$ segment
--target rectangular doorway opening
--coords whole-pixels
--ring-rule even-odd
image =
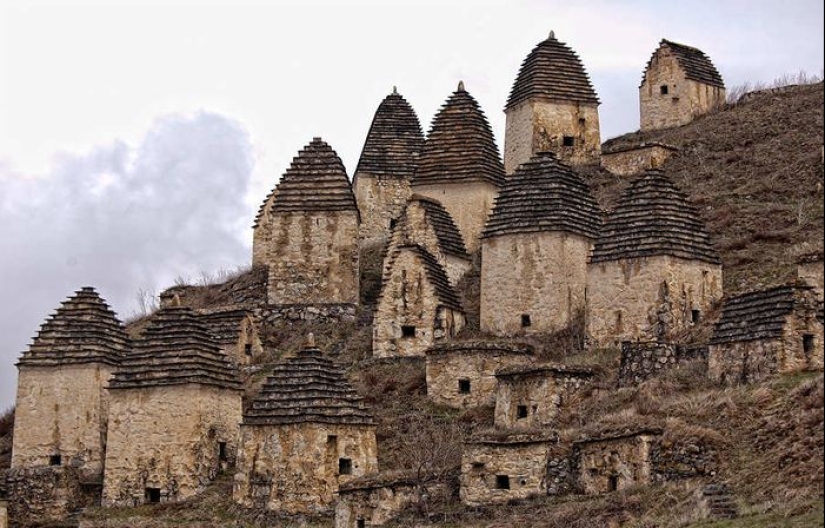
[[[511,488],[510,477],[506,475],[496,475],[496,489],[501,490],[510,490]]]
[[[806,355],[810,356],[813,352],[815,348],[816,342],[815,336],[811,334],[805,334],[803,337],[803,350]]]
[[[62,456],[58,454],[54,455],[49,456],[49,465],[54,467],[63,465],[62,464]]]
[[[564,147],[574,147],[575,145],[575,137],[571,136],[564,136],[563,139],[562,143]]]
[[[351,459],[345,458],[340,458],[339,461],[339,475],[352,475],[353,469],[353,464]]]
[[[471,392],[471,381],[467,379],[461,379],[463,380],[459,380],[459,393],[462,394],[470,394]]]
[[[525,405],[521,405],[517,407],[517,419],[522,420],[527,419],[529,415],[529,411],[527,406]]]
[[[218,446],[219,456],[219,461],[222,462],[227,462],[228,460],[228,456],[227,443],[225,442],[219,442]]]
[[[609,491],[612,492],[618,491],[619,487],[619,478],[617,475],[613,475],[609,477],[608,488]]]
[[[415,338],[416,336],[416,327],[414,326],[405,326],[407,325],[401,327],[402,333],[402,338],[408,339]]]
[[[159,504],[161,501],[161,488],[145,488],[145,502],[149,504]]]

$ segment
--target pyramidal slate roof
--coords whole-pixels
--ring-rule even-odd
[[[781,339],[789,316],[804,303],[807,296],[809,309],[818,313],[820,304],[813,288],[806,285],[791,284],[748,293],[727,299],[724,304],[721,317],[715,326],[711,344],[720,344],[767,339]]]
[[[159,310],[152,318],[148,326],[136,341],[132,352],[125,356],[109,386],[120,389],[192,384],[210,385],[222,388],[242,390],[239,372],[226,355],[222,353],[216,340],[193,310],[187,307],[175,306]]]
[[[633,181],[623,193],[615,210],[610,214],[590,258],[594,263],[653,256],[669,256],[715,264],[721,264],[718,252],[711,243],[709,234],[696,209],[689,201],[687,196],[661,170],[652,170]]]
[[[378,176],[409,179],[413,176],[418,156],[424,142],[424,135],[417,115],[406,99],[395,90],[378,106],[357,167],[356,174],[367,173]]]
[[[540,153],[518,168],[515,174],[507,179],[495,202],[495,206],[482,236],[486,238],[511,234],[540,232],[561,231],[596,239],[599,235],[602,219],[602,213],[587,183],[570,167],[559,161],[553,153]]]
[[[54,366],[76,364],[99,363],[117,366],[130,347],[130,342],[122,323],[93,287],[84,287],[67,300],[44,322],[29,348],[20,359],[18,365]]]
[[[423,264],[428,280],[433,287],[440,304],[445,307],[464,313],[465,311],[463,307],[458,294],[452,286],[446,273],[443,268],[434,256],[421,246],[416,244],[406,244],[398,246],[391,256],[387,267],[388,273],[391,273],[400,254],[405,251],[411,251]],[[383,288],[380,297],[383,297],[384,293]]]
[[[497,185],[503,184],[505,177],[504,167],[489,123],[478,103],[466,90],[463,83],[460,83],[457,91],[448,99],[434,119],[418,160],[418,165],[412,182],[413,186],[420,184],[443,183],[459,183],[465,181],[487,181]]]
[[[720,74],[711,60],[704,52],[696,48],[677,43],[664,39],[660,42],[660,46],[649,61],[645,71],[645,78],[652,65],[653,59],[661,48],[667,48],[671,50],[680,66],[684,71],[687,79],[721,88],[725,88],[724,82]]]
[[[509,109],[529,99],[543,99],[558,102],[572,102],[596,105],[600,102],[587,73],[578,55],[569,47],[555,38],[555,34],[551,32],[549,38],[536,46],[524,61],[510,94],[506,107]]]
[[[296,356],[278,365],[264,383],[261,391],[244,413],[244,425],[271,425],[275,426],[306,423],[371,426],[375,423],[372,415],[362,399],[348,381],[344,372],[322,353],[310,340],[310,344]]]
[[[342,160],[330,146],[320,138],[316,138],[300,151],[276,187],[264,201],[256,217],[255,228],[259,224],[267,205],[271,213],[320,212],[348,211],[358,213],[355,197]]]
[[[440,247],[443,252],[460,258],[467,259],[471,258],[468,253],[462,237],[458,228],[449,212],[444,207],[440,202],[429,198],[418,195],[414,195],[411,200],[420,204],[425,211],[426,216],[428,220],[433,227]]]
[[[238,343],[239,338],[243,321],[248,317],[252,315],[252,312],[245,309],[234,307],[226,307],[221,309],[198,312],[198,316],[201,323],[206,327],[208,332],[214,337],[217,343],[226,345]]]

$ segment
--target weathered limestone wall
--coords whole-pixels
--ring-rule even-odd
[[[356,212],[320,212],[311,214],[280,214],[271,216],[269,225],[261,231],[263,226],[258,228],[262,237],[268,232],[269,240],[256,245],[263,263],[269,265],[268,292],[268,303],[276,304],[357,304],[359,299],[359,256],[358,243],[359,221]]]
[[[403,479],[385,484],[377,483],[373,485],[356,486],[348,485],[340,491],[335,513],[335,528],[348,528],[375,527],[384,526],[406,510],[427,500],[431,500],[440,497],[449,497],[449,491],[443,481],[425,482],[419,486],[414,475],[412,479]]]
[[[105,506],[135,506],[146,503],[146,489],[160,489],[161,502],[175,502],[191,497],[200,492],[213,480],[222,468],[234,464],[242,415],[241,392],[191,384],[184,385],[111,390],[111,416],[105,474],[103,502]],[[220,460],[221,444],[225,444],[226,461]]]
[[[19,373],[15,418],[16,427],[13,442],[12,468],[45,467],[50,465],[50,457],[57,455],[61,456],[61,465],[70,466],[99,477],[102,473],[107,439],[107,423],[109,415],[109,393],[104,389],[113,373],[113,366],[91,365],[69,365],[52,367],[22,366]]]
[[[820,299],[822,299],[825,291],[825,263],[821,258],[816,260],[812,259],[807,261],[800,262],[798,266],[798,277],[809,285],[815,288]]]
[[[547,494],[546,470],[549,449],[553,442],[548,439],[532,440],[528,437],[521,443],[514,436],[506,441],[475,442],[466,444],[462,458],[461,485],[460,494],[463,504],[472,507],[507,502],[513,500],[522,500]]]
[[[354,179],[354,191],[361,216],[360,235],[361,244],[365,247],[382,243],[389,238],[391,230],[391,223],[401,217],[405,206],[412,195],[409,180],[402,178],[384,178],[366,173],[357,173]]]
[[[0,528],[8,528],[7,502],[0,498]]]
[[[221,352],[225,354],[237,365],[249,365],[255,357],[259,357],[263,352],[263,348],[258,329],[254,321],[251,317],[247,317],[241,322],[237,342],[232,344],[226,343],[220,345]]]
[[[481,327],[483,331],[505,337],[547,333],[565,328],[573,321],[576,315],[584,312],[586,304],[587,272],[587,260],[593,245],[592,241],[580,236],[557,232],[547,233],[515,234],[484,239],[482,249],[481,292]],[[530,317],[529,326],[525,326],[524,316]]]
[[[373,336],[373,356],[378,357],[423,357],[427,348],[439,341],[451,338],[458,334],[466,324],[465,314],[441,305],[434,287],[430,282],[423,264],[416,254],[410,251],[401,251],[396,258],[390,274],[386,276],[380,300],[374,315]],[[404,327],[414,328],[414,336],[404,334]]]
[[[601,140],[598,107],[592,104],[558,103],[536,100],[527,101],[507,110],[504,158],[506,174],[514,174],[519,165],[528,162],[536,153],[550,151],[569,164],[585,164],[597,162],[601,151]],[[565,146],[565,137],[572,138],[574,145]]]
[[[375,429],[370,427],[305,423],[285,426],[242,426],[242,437],[233,494],[236,502],[248,508],[258,508],[290,514],[330,514],[340,485],[378,471]],[[350,475],[339,473],[341,459],[350,460],[352,470]]]
[[[14,469],[7,472],[7,481],[9,501],[7,508],[7,522],[13,521],[15,526],[39,526],[64,521],[70,514],[87,507],[94,506],[99,499],[99,488],[85,487],[86,478],[77,469],[65,467],[46,467]],[[0,508],[1,514],[4,508]],[[4,526],[0,521],[0,527]]]
[[[579,461],[578,481],[583,492],[589,496],[623,490],[633,486],[650,484],[652,479],[651,447],[657,437],[649,435],[639,435],[630,437],[589,442],[577,444]]]
[[[271,210],[272,204],[277,194],[277,187],[267,198],[262,206],[253,231],[253,252],[252,263],[253,267],[260,266],[267,266],[269,262],[272,242],[272,217]]]
[[[297,323],[306,322],[322,324],[333,324],[354,322],[357,318],[358,310],[356,306],[351,304],[330,304],[312,305],[298,304],[296,305],[269,305],[255,310],[255,317],[264,324],[271,324],[284,322],[291,323]]]
[[[690,261],[668,256],[653,257],[588,264],[588,291],[587,324],[588,336],[596,347],[618,346],[623,341],[645,341],[668,340],[668,336],[689,328],[693,325],[693,311],[698,310],[701,319],[722,296],[722,270],[720,266],[697,261]]]
[[[480,248],[480,236],[494,205],[495,199],[498,194],[498,188],[491,183],[484,181],[449,184],[439,184],[413,185],[413,191],[417,194],[439,201],[451,215],[461,233],[468,252],[472,254]]]
[[[647,131],[680,126],[691,122],[697,117],[724,105],[726,94],[725,89],[686,79],[685,74],[679,65],[677,59],[670,50],[661,48],[653,58],[645,79],[640,89],[641,131]],[[661,86],[668,86],[668,94],[662,94]]]
[[[427,355],[426,375],[428,397],[435,403],[461,409],[495,405],[497,386],[496,372],[503,368],[518,365],[532,364],[535,360],[533,356],[520,350],[511,351],[504,347],[499,349],[468,344],[460,349],[458,344],[453,350],[428,350]]]
[[[647,170],[661,168],[668,159],[676,152],[675,148],[657,144],[642,144],[641,146],[610,152],[603,152],[601,156],[601,166],[613,174],[620,176],[630,176],[644,173]]]
[[[579,373],[575,371],[551,370],[538,368],[532,371],[527,371],[522,374],[510,374],[498,377],[498,386],[496,395],[495,426],[501,429],[536,429],[552,426],[559,412],[569,397],[586,386],[592,378],[592,374]]]

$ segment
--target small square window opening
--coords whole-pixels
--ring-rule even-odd
[[[470,394],[471,392],[471,381],[466,379],[461,379],[463,380],[459,380],[459,393],[462,394]]]

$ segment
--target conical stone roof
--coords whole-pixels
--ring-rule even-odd
[[[306,423],[369,426],[374,425],[374,419],[361,398],[347,380],[345,373],[323,354],[313,343],[296,356],[276,366],[273,372],[267,379],[261,391],[244,413],[244,425],[277,426]]]
[[[331,147],[320,138],[315,138],[310,144],[300,151],[276,187],[265,200],[258,213],[255,224],[257,228],[267,206],[273,214],[287,213],[347,211],[358,213],[356,200],[342,160]]]
[[[216,339],[212,336],[194,311],[187,307],[174,306],[162,309],[153,316],[149,325],[136,341],[132,352],[125,356],[111,383],[111,388],[122,389],[191,384],[196,384],[241,390],[241,383],[238,370],[220,349]]]
[[[361,155],[356,174],[367,173],[381,177],[409,179],[413,176],[418,156],[424,143],[424,137],[420,122],[412,107],[395,89],[380,105],[375,115]]]
[[[592,239],[598,238],[601,225],[601,211],[586,182],[570,167],[562,163],[551,153],[540,153],[518,169],[507,181],[497,197],[494,209],[483,234],[485,238],[512,234],[560,231],[579,235]]]
[[[419,203],[424,210],[428,221],[432,226],[438,240],[439,248],[446,254],[465,259],[470,259],[461,234],[451,215],[441,203],[435,200],[419,195],[414,195],[410,201]]]
[[[653,256],[669,256],[715,264],[720,264],[719,254],[712,244],[706,227],[700,218],[697,210],[689,201],[687,196],[660,170],[651,170],[631,183],[623,193],[615,210],[609,217],[595,246],[591,259],[594,263]]]
[[[423,266],[428,280],[433,288],[438,301],[439,305],[463,313],[465,312],[458,294],[451,284],[447,275],[444,269],[435,257],[423,247],[417,244],[407,244],[399,246],[395,249],[393,254],[389,256],[389,262],[387,265],[387,273],[384,278],[386,286],[386,280],[396,264],[398,257],[402,252],[407,251],[412,252],[419,260]],[[378,301],[384,296],[383,287]]]
[[[130,346],[130,341],[121,322],[107,304],[92,287],[84,287],[67,300],[44,322],[29,348],[22,356],[17,365],[53,366],[75,364],[99,363],[118,365]]]
[[[506,107],[509,109],[525,101],[532,99],[541,99],[558,102],[571,102],[598,105],[599,100],[586,71],[578,55],[569,47],[555,38],[555,34],[551,32],[550,37],[536,46],[523,63],[513,87]]]
[[[687,79],[721,88],[725,88],[723,78],[709,57],[702,51],[697,48],[677,43],[663,39],[660,43],[660,49],[664,48],[668,48],[676,58],[679,65],[683,70]],[[656,51],[649,61],[645,71],[644,83],[646,76],[652,65],[653,59],[659,50]]]
[[[449,183],[460,183],[466,181],[488,181],[498,186],[504,183],[505,173],[489,122],[475,99],[469,94],[461,82],[457,91],[448,99],[434,119],[433,123],[419,157],[418,164],[412,183],[413,187],[419,185]]]

